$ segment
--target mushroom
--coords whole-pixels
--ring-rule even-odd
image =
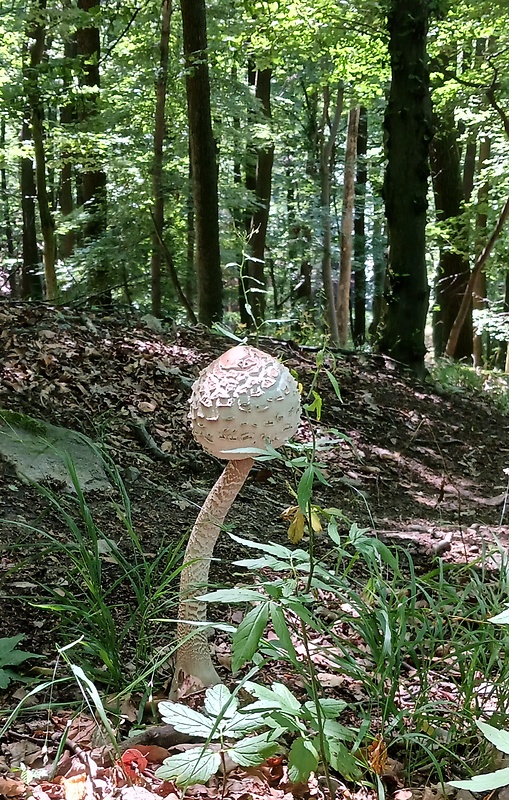
[[[209,453],[229,462],[207,497],[194,525],[187,545],[181,577],[177,635],[178,646],[175,669],[170,697],[182,697],[218,683],[220,679],[212,663],[206,634],[203,628],[186,622],[206,623],[206,603],[196,598],[206,589],[213,550],[226,516],[243,485],[254,462],[252,456],[237,450],[248,448],[265,449],[268,441],[274,449],[286,443],[297,430],[300,419],[300,396],[296,382],[287,368],[271,356],[251,346],[239,345],[227,351],[202,371],[193,386],[189,414],[194,438]]]

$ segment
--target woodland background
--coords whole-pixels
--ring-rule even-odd
[[[334,344],[374,345],[422,375],[427,341],[426,324],[432,322],[434,353],[504,367],[509,328],[508,239],[503,226],[509,207],[507,199],[509,12],[506,2],[407,0],[336,2],[329,0],[213,0],[182,0],[179,9],[168,0],[0,0],[0,164],[1,184],[0,291],[7,297],[80,305],[90,303],[107,310],[115,306],[208,325],[223,318],[229,326],[269,330],[276,320],[280,331],[308,343],[328,331]]]

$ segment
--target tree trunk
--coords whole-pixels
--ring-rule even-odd
[[[153,202],[153,221],[155,229],[152,234],[151,275],[151,309],[154,316],[161,317],[162,300],[161,295],[161,277],[162,255],[160,242],[164,236],[164,200],[162,174],[163,170],[163,146],[165,130],[165,115],[168,69],[170,28],[172,8],[170,0],[162,0],[161,19],[160,57],[156,83],[156,99],[154,133],[153,147],[154,151],[152,170]]]
[[[247,328],[253,324],[253,320],[249,311],[250,300],[247,291],[249,287],[249,263],[245,258],[245,251],[240,261],[239,287],[239,300],[240,322]],[[246,190],[254,197],[256,193],[256,179],[257,151],[252,141],[248,139],[244,156],[245,186]],[[256,69],[253,60],[249,57],[247,67],[247,79],[249,87],[253,87],[252,91],[255,91],[256,81]],[[252,205],[244,209],[243,215],[246,241],[248,242],[251,230],[252,216]],[[254,121],[254,115],[249,108],[248,113],[249,122]]]
[[[435,291],[434,338],[436,357],[443,355],[452,325],[456,317],[469,277],[470,271],[468,257],[468,226],[464,208],[463,181],[461,170],[459,149],[453,109],[446,109],[440,116],[435,118],[436,129],[430,152],[431,158],[432,174],[437,220],[444,226]],[[472,358],[472,316],[468,314],[461,331],[455,356],[459,360]]]
[[[338,323],[335,306],[334,287],[332,272],[330,203],[331,185],[331,176],[333,168],[333,151],[342,112],[343,100],[343,87],[339,85],[338,89],[333,119],[330,125],[330,130],[328,138],[325,137],[325,129],[329,118],[330,92],[328,85],[323,89],[323,110],[321,128],[320,179],[320,201],[322,217],[322,278],[326,308],[326,317],[329,329],[329,333],[333,344],[338,345],[339,341]]]
[[[7,283],[9,287],[11,299],[16,299],[18,295],[17,288],[17,270],[15,264],[15,253],[12,224],[9,203],[9,193],[7,177],[7,171],[5,167],[5,163],[2,159],[0,170],[0,185],[3,221],[3,231],[9,263],[7,274],[2,275],[2,282],[0,289],[4,287]],[[6,127],[5,118],[0,121],[0,150],[4,150],[6,139]]]
[[[357,139],[360,109],[357,107],[350,110],[348,118],[344,173],[343,206],[342,212],[340,269],[337,296],[337,309],[339,342],[342,347],[347,344],[349,336],[350,306],[350,297],[352,264],[355,186],[355,171]]]
[[[98,101],[100,89],[100,32],[94,22],[97,18],[96,12],[100,7],[100,0],[78,0],[78,9],[90,13],[90,26],[78,28],[76,36],[78,54],[81,58],[82,68],[81,84],[87,91],[82,94],[80,106],[80,120],[88,122],[98,115]],[[94,243],[99,241],[107,230],[107,179],[103,167],[98,165],[94,168],[83,172],[81,176],[81,186],[83,202],[87,215],[84,233],[86,243]],[[97,247],[89,274],[89,285],[99,304],[105,308],[110,308],[112,301],[108,259],[102,251]]]
[[[23,220],[23,258],[21,292],[23,299],[38,300],[43,299],[43,285],[41,277],[41,266],[37,240],[35,204],[36,192],[33,161],[30,157],[25,155],[21,160],[20,181],[22,214]],[[21,142],[27,144],[31,143],[31,139],[29,123],[25,120],[22,125]]]
[[[361,107],[359,113],[359,121],[357,139],[357,168],[355,192],[354,245],[354,313],[353,338],[355,346],[359,347],[365,343],[366,315],[366,267],[365,204],[367,177],[367,158],[368,114],[366,108]]]
[[[479,257],[482,247],[482,243],[485,239],[487,223],[487,214],[489,191],[489,182],[485,181],[480,187],[478,193],[478,210],[476,216],[476,237],[475,248],[476,258]],[[476,279],[473,290],[473,309],[480,310],[485,309],[487,292],[486,277],[485,271],[481,269]],[[482,333],[475,333],[473,340],[474,367],[481,367],[483,363],[483,338]],[[486,161],[490,158],[491,146],[491,139],[486,136],[481,141],[479,151],[478,169],[480,174]]]
[[[246,284],[251,312],[249,324],[253,324],[258,329],[263,322],[265,314],[266,296],[265,257],[267,227],[268,223],[271,193],[274,144],[271,139],[258,148],[257,153],[255,188],[256,207],[250,221],[249,240],[252,260],[248,262],[246,273]],[[271,117],[270,97],[272,69],[268,68],[263,70],[256,70],[255,95],[260,102],[267,122]]]
[[[507,199],[501,212],[496,226],[489,240],[481,253],[477,259],[473,269],[457,316],[452,327],[445,353],[448,357],[452,357],[456,349],[457,342],[461,328],[467,315],[478,274],[484,267],[509,215],[509,199]]]
[[[386,238],[383,234],[382,221],[381,216],[375,204],[372,238],[373,268],[373,288],[372,319],[369,329],[369,334],[372,346],[377,340],[378,332],[380,324],[385,312],[386,271],[388,254]]]
[[[426,59],[426,44],[430,5],[428,0],[391,0],[388,16],[389,46],[392,75],[390,93],[384,121],[386,136],[388,161],[384,185],[384,193],[390,248],[388,274],[389,288],[384,326],[379,345],[381,350],[412,370],[417,376],[424,376],[425,330],[429,293],[427,278],[425,229],[426,225],[429,143],[431,139],[429,81]]]
[[[46,0],[35,0],[31,8],[26,38],[32,42],[29,46],[29,64],[23,68],[24,75],[25,95],[29,105],[32,136],[35,155],[37,199],[44,247],[43,254],[46,299],[53,302],[56,298],[58,291],[55,267],[56,255],[55,223],[50,204],[50,198],[47,187],[45,146],[44,141],[44,111],[38,79],[39,69],[44,56],[46,32],[43,22],[46,14]]]
[[[223,295],[219,238],[219,219],[216,154],[211,121],[210,92],[207,46],[206,9],[204,0],[180,0],[183,29],[183,43],[186,71],[186,87],[192,176],[194,200],[197,286],[198,290],[198,320],[208,326],[222,318],[222,301]]]

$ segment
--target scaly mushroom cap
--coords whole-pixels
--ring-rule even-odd
[[[275,449],[288,441],[297,430],[301,413],[300,396],[296,382],[287,368],[271,356],[253,347],[241,345],[227,351],[202,371],[193,386],[189,412],[194,438],[208,452],[216,457],[231,460],[245,459],[250,454],[242,453],[231,453],[233,449],[251,447],[264,449],[268,441]]]

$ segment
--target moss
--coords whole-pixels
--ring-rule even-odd
[[[46,435],[46,426],[42,423],[25,414],[0,408],[0,424],[2,421],[10,425],[19,428],[33,434],[42,436]]]

